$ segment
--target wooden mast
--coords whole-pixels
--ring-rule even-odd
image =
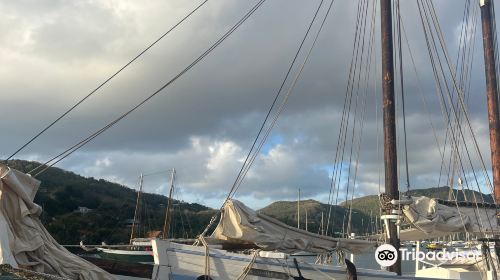
[[[300,229],[300,198],[301,200],[300,193],[300,187],[298,190],[297,210],[297,228]]]
[[[140,209],[139,206],[142,192],[143,184],[143,175],[141,172],[140,177],[140,181],[139,190],[137,196],[136,205],[132,227],[130,239],[130,244],[132,244],[132,240],[134,237],[135,230],[137,217]]]
[[[392,12],[392,5],[391,0],[380,0],[381,14],[381,20],[382,66],[383,100],[383,119],[384,141],[385,188],[385,192],[389,200],[398,199],[397,156],[396,137],[394,79],[393,50]],[[397,227],[394,220],[388,219],[388,243],[395,247],[399,253],[400,243],[397,231]],[[393,266],[389,267],[390,271],[395,272],[401,276],[401,256],[399,256],[397,261]],[[392,208],[386,209],[386,215],[392,215]]]
[[[169,231],[171,222],[171,212],[173,200],[172,197],[174,188],[175,176],[176,172],[174,167],[171,176],[170,189],[169,193],[168,202],[165,215],[165,219],[163,229],[162,238],[164,239],[168,238]]]
[[[482,24],[482,28],[484,55],[487,99],[488,107],[488,115],[491,153],[491,160],[493,179],[494,194],[497,205],[500,201],[500,133],[499,107],[498,100],[498,96],[497,71],[495,63],[494,30],[492,19],[492,4],[490,0],[480,0]]]

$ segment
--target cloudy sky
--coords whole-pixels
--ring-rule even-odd
[[[176,168],[178,175],[178,198],[215,207],[220,206],[238,172],[265,115],[320,1],[267,0],[257,12],[203,61],[141,108],[57,166],[82,175],[102,178],[136,188],[140,173],[151,173]],[[32,0],[9,1],[1,0],[0,7],[3,15],[0,19],[0,101],[2,114],[0,156],[4,158],[98,85],[198,5],[202,1],[162,0],[139,1],[119,0],[98,1]],[[274,200],[294,199],[300,187],[304,197],[327,201],[351,58],[358,1],[337,0],[324,28],[281,117],[236,196],[257,209]],[[19,154],[15,158],[44,161],[79,141],[132,107],[172,78],[221,36],[254,5],[256,1],[219,0],[210,1],[141,58]],[[441,158],[429,122],[434,124],[440,143],[444,143],[446,126],[440,109],[416,3],[402,0],[401,8],[421,83],[413,71],[405,70],[409,165],[412,188],[438,186]],[[377,132],[380,127],[380,83],[374,81],[368,91],[355,196],[377,194],[383,169]],[[469,40],[475,48],[471,79],[469,113],[477,140],[488,168],[490,161],[480,26],[469,25],[469,30],[476,30],[476,37]],[[456,60],[465,1],[434,1],[452,61]],[[162,173],[145,178],[145,191],[166,194],[169,174]],[[417,89],[421,89],[429,104],[426,108]],[[380,34],[376,33],[377,55]],[[405,65],[411,68],[408,57],[406,53]],[[378,68],[371,75],[380,77]]]

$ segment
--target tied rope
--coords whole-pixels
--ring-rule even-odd
[[[206,279],[210,279],[210,262],[209,247],[206,241],[203,236],[204,235],[200,235],[199,239],[200,241],[203,245],[205,249],[205,277]]]
[[[254,264],[255,264],[257,256],[259,255],[260,249],[258,249],[253,252],[253,253],[251,261],[246,266],[238,277],[237,280],[242,280],[246,279],[246,278]]]

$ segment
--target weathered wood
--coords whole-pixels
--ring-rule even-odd
[[[382,54],[382,73],[383,95],[383,119],[384,141],[385,188],[385,193],[391,199],[398,199],[397,155],[396,136],[395,101],[394,86],[394,74],[393,51],[392,9],[392,5],[391,0],[380,0],[381,14],[381,32]],[[397,229],[395,221],[389,221],[389,233],[390,237],[388,242],[399,251],[400,243],[397,234]],[[399,256],[397,262],[388,269],[401,275],[401,259]],[[389,208],[386,214],[392,214]]]
[[[491,153],[491,157],[493,180],[494,192],[495,200],[498,205],[500,201],[500,122],[499,113],[497,76],[495,62],[494,33],[492,21],[491,6],[491,0],[485,0],[483,5],[481,5],[482,30],[485,67],[486,89],[488,108],[488,115]]]

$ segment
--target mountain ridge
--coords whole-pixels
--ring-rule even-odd
[[[110,244],[128,243],[130,236],[130,226],[126,223],[134,217],[137,195],[137,191],[126,186],[100,179],[82,176],[59,168],[51,167],[37,178],[42,182],[34,201],[43,207],[41,219],[43,223],[56,240],[62,244],[78,244],[81,240],[88,244],[99,244],[104,241]],[[307,228],[310,232],[319,233],[325,232],[327,227],[329,234],[339,235],[347,231],[350,201],[333,206],[310,199],[300,201],[300,228],[305,229],[307,215]],[[200,204],[174,200],[170,238],[194,238],[205,229],[211,218],[218,211]],[[138,233],[137,237],[144,236],[148,230],[161,230],[163,223],[167,198],[163,195],[144,193],[140,209]],[[374,218],[379,214],[378,195],[369,195],[352,200],[352,233],[361,234],[373,232]],[[297,226],[297,201],[276,201],[257,211],[277,219],[291,226]],[[440,188],[416,189],[409,192],[413,196],[424,196],[446,199],[449,192],[449,187],[438,187]],[[9,167],[25,172],[37,167],[40,163],[22,160],[9,160]],[[453,190],[459,201],[465,197],[482,196],[486,202],[493,202],[492,196],[468,190],[462,191]],[[79,207],[85,207],[89,211],[85,213],[78,211]],[[328,215],[331,221],[328,225]]]

